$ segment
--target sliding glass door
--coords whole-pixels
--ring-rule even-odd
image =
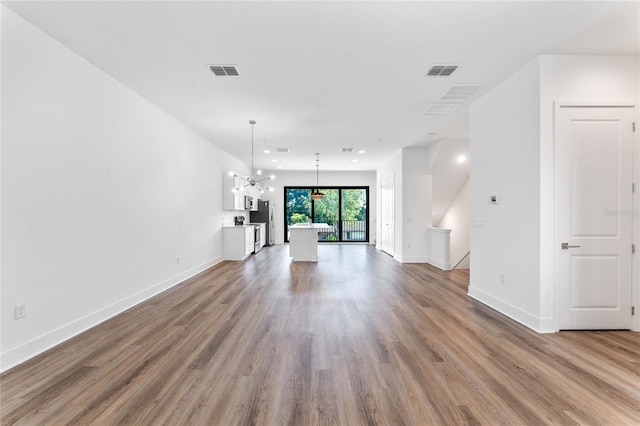
[[[289,242],[289,227],[294,224],[311,222],[316,223],[323,223],[328,226],[319,232],[319,242],[369,242],[368,231],[369,206],[368,187],[322,187],[318,189],[325,194],[323,199],[315,201],[311,199],[312,188],[306,187],[285,187],[285,241]]]
[[[341,229],[343,241],[368,241],[368,189],[360,188],[343,189],[341,200]]]

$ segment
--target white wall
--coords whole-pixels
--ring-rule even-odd
[[[554,168],[553,119],[555,101],[610,101],[629,100],[638,103],[640,69],[637,56],[540,56],[471,106],[471,221],[484,220],[484,228],[471,226],[471,277],[469,294],[536,330],[543,332],[558,330],[557,308],[554,304],[553,257],[554,250],[553,219],[554,212],[553,177]],[[633,282],[636,303],[640,304],[639,287],[637,273]],[[497,205],[488,204],[490,194],[498,194],[502,201]],[[499,284],[499,273],[507,273],[507,284]],[[636,174],[640,162],[636,157]],[[640,322],[636,321],[636,328],[640,328]]]
[[[427,227],[432,225],[431,211],[432,193],[432,176],[427,173],[436,157],[439,146],[435,146],[431,148],[406,148],[398,151],[385,163],[380,165],[377,171],[377,189],[382,181],[394,175],[394,258],[399,261],[409,263],[426,263],[428,259]]]
[[[402,191],[403,195],[402,202],[402,254],[399,261],[410,263],[426,263],[428,259],[428,252],[429,248],[427,236],[427,228],[432,226],[432,176],[427,173],[436,155],[428,149],[410,149],[404,148],[402,152]]]
[[[440,229],[450,229],[450,259],[452,267],[458,264],[466,255],[470,250],[470,185],[468,179],[456,197],[451,205],[442,218],[438,226]]]
[[[472,227],[470,250],[473,254],[471,258],[469,294],[531,327],[537,329],[539,308],[539,259],[540,255],[539,184],[540,169],[539,160],[540,133],[539,82],[539,60],[534,60],[477,101],[471,106],[470,123],[471,171],[470,175],[471,205],[471,221],[484,221],[484,227]],[[494,194],[499,195],[500,204],[495,205],[489,204],[489,197]],[[507,284],[501,284],[499,279],[501,272],[507,275]]]
[[[441,144],[437,152],[437,156],[432,166],[428,171],[433,177],[433,196],[432,200],[433,214],[433,225],[438,226],[444,215],[455,199],[458,194],[469,178],[470,163],[469,139],[444,139]],[[459,163],[457,158],[461,155],[467,156],[467,161]]]
[[[558,330],[557,316],[554,307],[553,259],[554,247],[553,229],[554,143],[554,101],[634,101],[638,106],[640,86],[639,81],[640,75],[639,56],[568,56],[548,55],[540,57],[540,132],[541,136],[540,147],[540,211],[541,219],[540,230],[541,234],[540,247],[540,315],[546,325],[547,330]],[[635,288],[636,306],[640,306],[640,287],[636,276],[634,284]],[[640,329],[640,317],[636,315],[636,329]],[[636,157],[635,167],[636,177],[640,163]],[[636,245],[639,240],[640,234],[635,234]],[[637,272],[640,264],[635,263],[634,267]]]
[[[274,174],[276,179],[268,182],[268,186],[273,187],[275,191],[262,194],[261,199],[273,201],[275,209],[275,244],[284,244],[284,186],[303,186],[316,187],[316,171],[294,171],[268,170],[263,172],[264,175]],[[318,180],[320,186],[369,186],[369,242],[375,245],[377,225],[377,196],[376,171],[324,171],[320,168]]]
[[[221,207],[222,171],[231,168],[243,167],[240,163],[74,53],[2,6],[2,174],[1,369],[6,369],[66,339],[218,262],[222,256],[221,225],[225,215]],[[14,320],[14,305],[25,303],[27,318]]]

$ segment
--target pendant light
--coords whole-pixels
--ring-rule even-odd
[[[267,190],[273,192],[274,188],[270,187],[266,187],[262,182],[266,180],[271,180],[275,179],[275,175],[271,175],[267,177],[261,178],[262,172],[261,170],[257,170],[255,177],[254,174],[254,126],[257,122],[254,120],[248,120],[251,125],[251,176],[242,176],[232,171],[229,172],[229,176],[236,177],[241,179],[245,181],[246,183],[240,187],[237,187],[232,190],[235,192],[240,191],[249,186],[257,188],[262,194]]]
[[[316,153],[316,183],[316,188],[314,193],[312,190],[311,198],[316,201],[323,199],[324,195],[323,193],[319,191],[318,186],[319,165],[319,153]]]

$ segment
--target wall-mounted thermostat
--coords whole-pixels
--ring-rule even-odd
[[[490,203],[493,204],[498,204],[498,196],[496,195],[491,195],[490,198]]]

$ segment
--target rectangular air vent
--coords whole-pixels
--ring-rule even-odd
[[[289,151],[289,149],[287,148],[276,148],[276,152],[283,153],[288,153]]]
[[[479,84],[460,84],[451,86],[445,94],[440,99],[447,100],[467,100],[477,92],[483,85]]]
[[[354,148],[342,148],[341,147],[340,152],[348,152],[346,153],[354,152]]]
[[[456,65],[433,65],[429,71],[428,70],[427,76],[449,76],[459,67]]]
[[[424,115],[447,115],[454,111],[458,108],[459,104],[432,104],[424,113]]]
[[[239,76],[239,73],[235,65],[209,65],[210,70],[217,76]]]

